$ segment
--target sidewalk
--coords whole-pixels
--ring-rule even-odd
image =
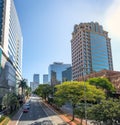
[[[51,109],[52,107],[52,111],[53,109],[59,116],[60,117],[67,123],[70,125],[75,125],[80,124],[81,120],[80,122],[80,119],[76,118],[75,119],[74,121],[69,120],[73,117],[71,116],[66,114],[65,112],[56,110],[54,107],[45,102],[43,103],[46,103]],[[86,125],[85,120],[83,120],[82,125]],[[89,125],[88,123],[87,125]]]
[[[22,110],[22,106],[17,112],[8,123],[7,125],[17,125],[17,123],[23,112]],[[26,102],[30,99],[29,98],[24,101]]]
[[[18,111],[8,123],[8,125],[16,125],[18,120],[22,114],[22,106]]]

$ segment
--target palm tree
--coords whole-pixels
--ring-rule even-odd
[[[22,79],[21,81],[20,79],[19,88],[23,89],[22,90],[22,95],[24,95],[24,91],[27,87],[27,84],[25,79]]]
[[[31,88],[27,86],[25,94],[28,98],[29,97],[31,93]]]

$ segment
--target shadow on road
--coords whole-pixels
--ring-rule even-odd
[[[51,121],[49,120],[45,120],[41,122],[35,122],[31,124],[28,125],[53,125]]]

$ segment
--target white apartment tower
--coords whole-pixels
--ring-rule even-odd
[[[0,87],[1,91],[0,92],[0,96],[4,95],[5,92],[8,92],[8,90],[13,91],[17,90],[16,89],[16,86],[18,86],[18,81],[22,79],[22,51],[23,39],[20,25],[16,10],[13,0],[0,0]]]

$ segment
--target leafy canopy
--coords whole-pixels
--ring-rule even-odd
[[[45,99],[52,93],[52,87],[50,85],[46,84],[40,84],[37,89],[36,89],[34,93],[38,95],[39,96],[40,96]]]
[[[111,122],[112,125],[114,121],[115,122],[116,122],[120,120],[120,100],[118,99],[109,99],[107,100],[102,100],[100,104],[93,105],[89,110],[89,119],[91,119],[101,122],[99,121],[107,122],[107,121]]]
[[[92,85],[95,85],[97,87],[102,87],[100,88],[107,90],[105,91],[114,92],[115,90],[115,89],[112,83],[106,78],[91,78],[87,81]]]
[[[100,100],[105,98],[105,94],[102,90],[95,87],[96,86],[91,85],[87,82],[81,82],[73,81],[71,82],[65,82],[59,85],[56,85],[57,92],[56,90],[55,94],[55,98],[58,103],[63,104],[64,104],[64,103],[69,101],[72,105],[76,105],[80,103],[82,100],[83,102],[86,94],[86,100],[89,101],[100,101]]]

